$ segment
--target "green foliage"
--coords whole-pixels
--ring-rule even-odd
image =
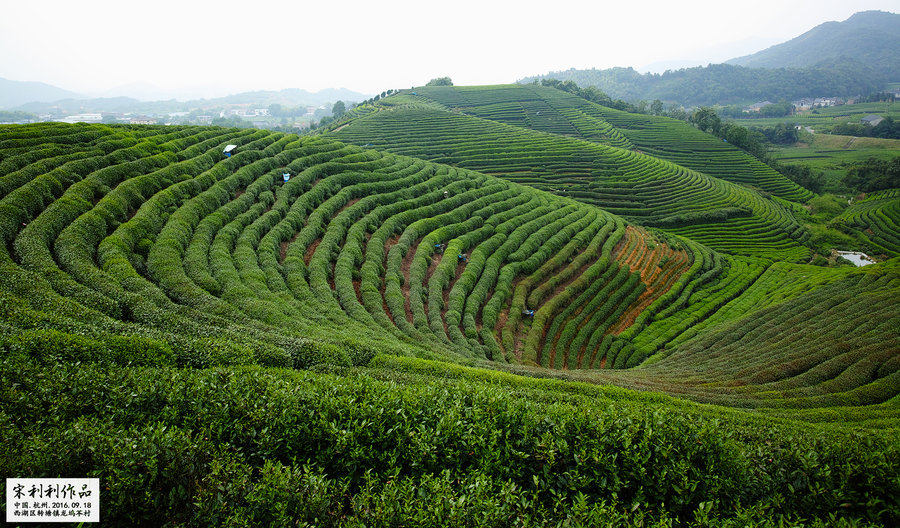
[[[830,194],[818,196],[810,200],[808,204],[811,212],[814,216],[818,216],[823,219],[829,220],[840,214],[846,207],[846,202],[837,196]]]
[[[454,86],[450,77],[441,77],[439,78],[435,78],[426,83],[426,86]]]
[[[856,163],[850,166],[843,180],[844,185],[860,192],[869,192],[887,189],[900,188],[900,155],[890,160],[882,160],[874,158],[870,158],[862,162]]]
[[[888,139],[900,139],[900,123],[895,120],[893,116],[886,116],[881,122],[873,126],[868,124],[850,121],[836,124],[831,129],[830,133],[837,135],[845,135],[857,137],[868,137]]]
[[[799,133],[796,127],[786,122],[781,122],[772,127],[755,127],[770,143],[782,145],[792,144],[797,142],[799,138]]]
[[[335,119],[339,119],[345,114],[346,110],[345,104],[341,101],[337,101],[332,108],[332,114]]]
[[[138,525],[166,521],[196,524],[279,523],[289,518],[322,525],[359,517],[391,524],[403,521],[443,524],[449,519],[519,519],[524,523],[601,519],[604,514],[617,519],[754,519],[760,522],[779,515],[826,518],[830,515],[887,523],[897,519],[896,466],[899,446],[889,435],[833,434],[784,426],[761,426],[750,419],[734,419],[686,406],[672,408],[631,393],[575,384],[533,380],[470,369],[454,371],[436,363],[391,361],[391,368],[298,374],[285,371],[68,368],[62,365],[47,369],[3,359],[0,372],[6,386],[29,387],[31,398],[23,401],[7,390],[2,395],[3,410],[18,416],[0,457],[4,473],[35,477],[76,472],[101,478],[105,485],[101,496],[105,522]],[[85,409],[96,409],[87,419]]]

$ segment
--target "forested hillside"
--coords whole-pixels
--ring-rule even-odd
[[[640,73],[631,68],[622,68],[557,71],[523,78],[518,83],[527,84],[545,79],[570,80],[581,86],[594,86],[614,98],[629,101],[651,101],[658,99],[665,103],[686,106],[700,106],[746,104],[766,100],[775,101],[784,100],[791,101],[806,97],[850,97],[882,91],[886,83],[894,81],[891,74],[876,69],[855,59],[840,57],[804,67],[747,67],[729,64],[718,64],[667,71],[661,74]]]
[[[753,68],[795,68],[814,67],[824,61],[833,61],[843,58],[850,58],[884,75],[896,77],[900,69],[900,58],[896,55],[900,45],[900,14],[881,11],[861,11],[842,22],[826,22],[787,42],[773,46],[754,54],[729,60],[725,63]]]

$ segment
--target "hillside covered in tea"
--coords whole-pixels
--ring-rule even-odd
[[[888,524],[900,520],[897,426],[900,379],[900,266],[896,259],[860,268],[811,266],[809,235],[793,214],[812,194],[730,145],[673,120],[618,112],[544,86],[417,88],[358,107],[318,137],[225,128],[42,124],[0,127],[0,420],[2,473],[27,477],[72,475],[101,477],[104,518],[120,524],[421,525],[669,525]],[[847,210],[845,221],[891,255],[898,234],[897,196],[887,191]]]

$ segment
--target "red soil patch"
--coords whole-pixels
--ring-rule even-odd
[[[441,312],[441,316],[444,326],[445,331],[449,335],[447,322],[446,321],[446,316],[449,300],[449,294],[456,282],[465,270],[465,263],[458,262],[454,276],[442,293],[443,305]]]
[[[340,214],[342,212],[349,207],[355,204],[361,200],[359,198],[355,198],[350,200],[339,209],[332,217],[333,218]]]
[[[611,328],[609,334],[618,335],[627,328],[632,325],[639,314],[648,307],[660,296],[670,289],[675,280],[688,265],[688,257],[684,251],[675,251],[664,245],[659,247],[654,251],[656,258],[650,259],[649,268],[640,268],[641,279],[648,287]],[[669,261],[661,268],[657,264],[662,256],[669,256]]]
[[[510,307],[503,307],[499,313],[497,323],[494,330],[495,334],[501,336],[501,339],[498,340],[498,345],[503,354],[507,356],[507,352],[504,347],[502,340],[502,331],[506,325],[508,319]],[[514,336],[515,342],[517,342],[518,332],[514,332]]]
[[[322,239],[316,239],[313,243],[309,245],[304,256],[304,263],[308,266],[312,256]]]
[[[279,263],[283,263],[286,258],[287,249],[296,239],[300,232],[296,232],[290,240],[282,242],[280,245]]]
[[[399,241],[400,235],[395,235],[390,237],[385,241],[384,248],[384,255],[383,264],[386,268],[387,262],[387,256],[391,248]]]
[[[361,281],[355,279],[352,281],[358,302],[359,302],[362,306],[363,302],[361,294]]]
[[[413,317],[409,298],[410,286],[410,270],[412,262],[415,256],[415,250],[421,241],[421,238],[410,245],[401,263],[401,271],[403,278],[403,284],[401,287],[401,291],[404,297],[404,306],[407,320],[412,324],[413,322]]]

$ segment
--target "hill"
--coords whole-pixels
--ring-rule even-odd
[[[39,102],[48,103],[62,99],[80,97],[76,93],[53,86],[45,83],[16,81],[0,78],[0,109],[11,109],[30,102]]]
[[[281,524],[298,521],[319,524],[504,524],[757,524],[788,522],[892,524],[900,520],[897,425],[900,268],[896,260],[859,269],[821,268],[748,255],[719,253],[690,238],[637,225],[601,208],[462,167],[466,160],[500,159],[517,144],[537,182],[555,164],[563,168],[578,152],[645,195],[652,214],[693,205],[682,194],[746,197],[754,211],[790,211],[744,187],[607,143],[633,141],[599,117],[568,120],[598,132],[594,142],[442,110],[441,103],[408,94],[357,109],[335,136],[358,127],[395,125],[390,137],[409,136],[401,148],[429,152],[433,143],[460,160],[453,166],[319,137],[225,128],[43,124],[0,127],[0,422],[4,438],[0,462],[3,474],[36,477],[89,474],[103,479],[104,520],[114,524]],[[432,118],[441,126],[403,129],[403,122],[427,123]],[[804,246],[790,238],[788,259]],[[238,145],[232,157],[222,155],[226,144]]]
[[[896,77],[900,69],[900,14],[878,11],[864,11],[855,14],[843,22],[826,22],[787,42],[773,46],[754,54],[729,60],[726,64],[757,68],[808,68],[816,66],[824,61],[832,61],[848,57],[873,69],[883,75]]]
[[[674,120],[621,114],[550,87],[509,85],[497,87],[429,88],[390,97],[373,107],[362,108],[333,126],[336,139],[476,170],[577,199],[637,222],[693,238],[716,249],[732,253],[800,260],[808,257],[808,250],[801,245],[806,233],[781,205],[739,185],[706,175],[715,174],[793,197],[804,196],[804,190],[737,149]],[[674,160],[685,161],[707,174],[643,153],[634,143]],[[606,118],[614,119],[621,128],[614,127]]]

